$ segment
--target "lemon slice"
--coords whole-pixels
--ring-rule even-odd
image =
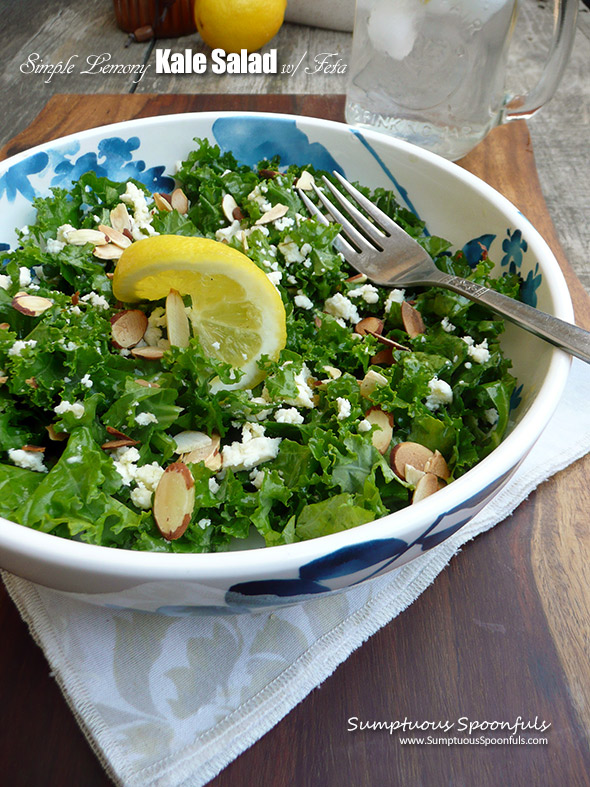
[[[191,322],[205,352],[210,356],[243,370],[244,374],[237,385],[224,387],[253,387],[264,377],[256,362],[265,354],[275,361],[286,342],[286,322],[285,311],[279,292],[261,269],[245,255],[226,244],[203,238],[169,235],[157,235],[135,242],[124,250],[116,265],[112,283],[114,296],[125,303],[143,300],[157,300],[167,297],[171,289],[192,298]]]

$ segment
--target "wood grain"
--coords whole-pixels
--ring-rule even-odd
[[[585,785],[590,772],[589,663],[590,619],[586,571],[589,549],[587,521],[589,461],[587,457],[542,486],[506,521],[468,545],[413,606],[358,649],[340,668],[277,726],[229,766],[211,784],[217,787],[254,784],[276,787],[363,785],[533,785]],[[47,665],[2,588],[0,592],[0,633],[7,646],[0,649],[0,705],[6,720],[0,738],[0,769],[3,783],[12,786],[82,784],[92,787],[109,783],[49,674]],[[131,117],[215,108],[275,110],[341,118],[342,98],[291,96],[137,96],[129,97],[54,97],[36,123],[5,147],[3,155],[81,128]],[[590,326],[588,300],[564,257],[544,205],[526,125],[516,124],[497,130],[463,164],[511,198],[544,234],[563,265],[581,322]],[[552,723],[548,746],[405,746],[386,732],[347,732],[347,719],[352,716],[365,720],[455,720],[462,716],[482,720],[540,717]]]

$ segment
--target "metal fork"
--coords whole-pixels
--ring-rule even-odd
[[[335,176],[343,187],[376,223],[370,222],[357,207],[323,175],[323,182],[336,200],[356,222],[356,226],[331,202],[314,182],[313,187],[320,201],[334,220],[340,224],[349,241],[341,234],[335,239],[335,246],[353,268],[378,285],[403,287],[423,285],[447,288],[487,307],[527,330],[590,364],[590,332],[473,282],[441,272],[427,253],[416,241],[342,176],[334,171]],[[310,212],[326,225],[330,222],[302,190],[298,189],[299,195]]]

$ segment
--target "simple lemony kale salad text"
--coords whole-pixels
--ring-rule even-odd
[[[279,160],[263,161],[255,170],[237,165],[233,156],[200,139],[196,149],[177,169],[178,188],[170,195],[152,194],[138,181],[116,183],[87,172],[70,190],[54,189],[50,197],[35,200],[36,222],[19,230],[20,248],[5,255],[0,281],[0,515],[28,527],[93,544],[140,550],[184,552],[219,551],[257,531],[268,546],[289,543],[352,528],[407,506],[460,477],[499,444],[507,426],[514,379],[498,342],[504,323],[462,296],[435,288],[412,291],[378,288],[352,270],[332,246],[339,225],[324,226],[309,216],[296,191],[300,187],[315,200],[311,181],[321,182],[312,167],[279,169]],[[474,267],[445,240],[424,234],[424,225],[386,190],[362,191],[424,246],[441,269],[518,298],[520,282],[516,274],[492,278],[485,248]]]

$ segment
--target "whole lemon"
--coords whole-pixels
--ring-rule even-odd
[[[194,10],[197,29],[203,39],[212,49],[220,48],[228,52],[237,52],[246,48],[249,52],[258,50],[275,36],[283,22],[287,0],[195,0]]]

